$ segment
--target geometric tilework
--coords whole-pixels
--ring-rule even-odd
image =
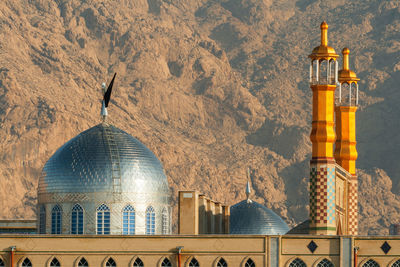
[[[348,191],[348,234],[351,235],[357,235],[358,233],[358,183],[356,179],[350,181]]]
[[[320,167],[316,166],[312,166],[310,169],[310,219],[312,224],[322,224],[327,225],[327,224],[335,226],[336,217],[335,214],[335,167],[331,165],[328,167],[324,165]]]

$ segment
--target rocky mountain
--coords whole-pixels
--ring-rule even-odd
[[[400,221],[400,166],[397,162],[400,149],[400,106],[397,101],[400,97],[400,3],[396,1],[358,0],[351,1],[291,0],[123,0],[119,1],[87,0],[38,0],[32,1],[4,0],[0,4],[0,200],[2,218],[34,218],[38,177],[46,160],[66,141],[100,121],[101,82],[109,80],[114,72],[118,73],[109,110],[109,122],[138,138],[156,154],[163,163],[174,195],[181,189],[196,189],[224,203],[233,204],[245,198],[246,168],[250,167],[255,200],[273,209],[292,226],[308,218],[308,169],[311,147],[309,136],[311,125],[311,91],[308,85],[308,55],[319,42],[319,24],[325,19],[329,25],[329,43],[339,53],[344,46],[350,47],[350,66],[360,77],[360,105],[357,115],[360,223],[360,234],[386,234],[391,223]]]

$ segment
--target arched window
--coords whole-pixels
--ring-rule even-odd
[[[54,257],[50,264],[50,267],[60,267],[61,265],[59,261],[55,258]]]
[[[5,265],[4,261],[0,258],[0,267],[5,267]]]
[[[245,266],[246,267],[255,267],[255,265],[254,261],[250,258],[246,261]]]
[[[136,258],[133,264],[133,267],[144,267],[144,263],[143,262],[140,258]]]
[[[52,217],[51,232],[53,234],[61,234],[62,217],[61,213],[62,215],[61,209],[59,205],[57,205],[53,207],[51,217]]]
[[[317,267],[334,267],[334,264],[332,262],[325,258],[326,259],[321,260],[317,265]]]
[[[116,263],[113,258],[109,258],[107,262],[106,263],[106,267],[116,267],[117,266]]]
[[[134,235],[135,233],[135,212],[134,208],[130,205],[127,205],[123,210],[123,234],[126,235]]]
[[[361,266],[363,267],[379,267],[379,264],[375,261],[372,259],[370,259]]]
[[[306,265],[303,260],[302,260],[298,258],[294,259],[289,265],[289,267],[306,267]]]
[[[164,259],[161,264],[162,267],[172,267],[172,265],[169,259],[168,258],[164,258]]]
[[[189,263],[189,267],[199,267],[199,262],[196,260],[198,259],[192,258],[190,262]]]
[[[228,265],[226,261],[225,262],[224,258],[220,258],[217,264],[217,267],[227,267]]]
[[[103,235],[108,234],[110,234],[110,210],[107,205],[103,204],[97,208],[97,234]]]
[[[23,267],[32,267],[32,265],[31,261],[27,258],[25,258],[21,265]]]
[[[71,234],[83,234],[84,222],[83,208],[78,204],[75,204],[72,209],[71,224]]]
[[[391,265],[391,267],[400,267],[400,259],[398,260]]]
[[[155,212],[153,207],[151,206],[149,206],[146,210],[146,234],[149,235],[154,235],[155,233]]]
[[[46,232],[46,210],[45,205],[41,205],[39,209],[39,221],[40,219],[39,226],[39,233],[41,234],[45,234]]]
[[[169,219],[168,212],[166,208],[164,208],[162,212],[162,234],[168,234],[169,232]]]
[[[86,259],[85,258],[81,258],[78,264],[78,267],[88,267],[89,265]]]

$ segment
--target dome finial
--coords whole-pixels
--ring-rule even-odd
[[[103,93],[102,107],[101,111],[101,115],[103,119],[103,122],[106,122],[106,118],[108,114],[107,109],[110,99],[113,85],[116,75],[116,73],[115,73],[106,91],[106,85],[103,81],[102,85]]]
[[[323,21],[320,26],[321,32],[321,45],[323,46],[327,46],[328,42],[328,24],[324,21]]]
[[[247,171],[247,181],[246,190],[247,202],[253,202],[250,199],[251,190],[250,181],[251,177],[250,176],[250,168],[248,168]]]

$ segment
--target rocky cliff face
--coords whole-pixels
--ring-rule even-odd
[[[360,234],[387,234],[389,223],[398,222],[400,213],[400,180],[398,159],[400,138],[400,110],[398,85],[400,81],[400,3],[393,1],[336,1],[300,0],[296,1],[248,0],[141,0],[105,1],[53,0],[19,1],[4,0],[0,4],[0,187],[1,218],[34,218],[37,181],[44,163],[64,142],[100,121],[101,82],[109,79],[114,71],[118,74],[109,110],[111,123],[137,137],[153,151],[163,163],[174,195],[181,189],[196,189],[224,203],[233,204],[245,198],[246,168],[250,167],[255,200],[273,209],[292,226],[306,219],[308,215],[308,163],[310,158],[311,92],[308,86],[308,55],[319,42],[319,24],[323,19],[329,23],[329,44],[339,52],[345,46],[350,48],[351,67],[361,79],[360,107],[357,116],[358,160],[360,187]]]

